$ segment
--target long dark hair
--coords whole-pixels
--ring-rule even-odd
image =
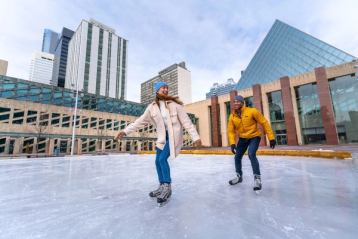
[[[172,96],[162,95],[156,94],[155,102],[156,102],[159,107],[159,100],[163,100],[168,101],[170,100],[175,102],[176,103],[180,105],[183,105],[183,102],[178,98],[180,97],[174,96],[176,97]]]

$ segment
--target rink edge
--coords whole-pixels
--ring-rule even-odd
[[[258,150],[256,155],[279,156],[290,156],[313,157],[326,158],[347,159],[352,159],[352,153],[348,151],[342,151],[320,150]],[[229,150],[208,150],[194,149],[192,150],[181,150],[180,154],[191,154],[212,155],[232,155],[232,152]],[[138,154],[155,154],[155,151],[139,151]]]

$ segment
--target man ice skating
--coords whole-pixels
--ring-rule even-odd
[[[245,106],[243,97],[239,95],[235,97],[233,106],[234,110],[230,115],[228,123],[228,133],[229,143],[231,146],[232,153],[235,154],[235,166],[237,177],[229,181],[230,186],[242,182],[243,178],[242,167],[242,157],[248,148],[248,154],[251,164],[254,176],[254,190],[261,190],[262,186],[260,169],[258,160],[256,156],[256,152],[258,149],[261,137],[261,132],[258,127],[258,124],[262,125],[267,136],[270,142],[270,146],[273,150],[276,144],[275,137],[271,127],[263,115],[255,108],[250,108]],[[235,140],[237,134],[239,138],[237,145],[235,145]]]
[[[146,124],[153,123],[156,128],[157,133],[156,152],[156,169],[160,185],[157,189],[149,193],[149,197],[156,197],[159,204],[165,203],[171,195],[171,185],[170,168],[168,162],[168,158],[174,158],[178,155],[183,143],[183,127],[190,133],[196,147],[201,145],[201,141],[195,127],[186,113],[178,97],[173,97],[168,95],[169,90],[168,85],[164,82],[156,82],[154,85],[154,91],[156,95],[155,101],[149,104],[142,116],[138,118],[135,122],[127,126],[124,130],[119,132],[116,138],[121,138],[145,126]]]

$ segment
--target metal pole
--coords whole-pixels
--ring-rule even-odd
[[[78,80],[76,83],[76,90],[75,103],[74,120],[73,124],[72,137],[71,152],[71,156],[74,155],[75,136],[75,132],[77,120],[77,114],[78,98]]]

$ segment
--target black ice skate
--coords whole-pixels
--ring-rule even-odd
[[[235,185],[242,182],[243,180],[242,176],[238,174],[237,177],[236,177],[233,179],[229,181],[230,186],[231,185]]]
[[[149,195],[150,197],[155,198],[153,197],[158,197],[161,193],[163,186],[162,185],[164,184],[160,184],[158,188],[155,190],[150,192]]]
[[[255,175],[254,178],[254,185],[253,189],[254,191],[258,191],[262,189],[262,186],[261,179],[260,175]]]
[[[162,206],[165,205],[169,198],[170,198],[171,194],[171,185],[167,183],[164,183],[162,186],[162,190],[160,194],[160,195],[157,196],[157,200],[158,206]]]

